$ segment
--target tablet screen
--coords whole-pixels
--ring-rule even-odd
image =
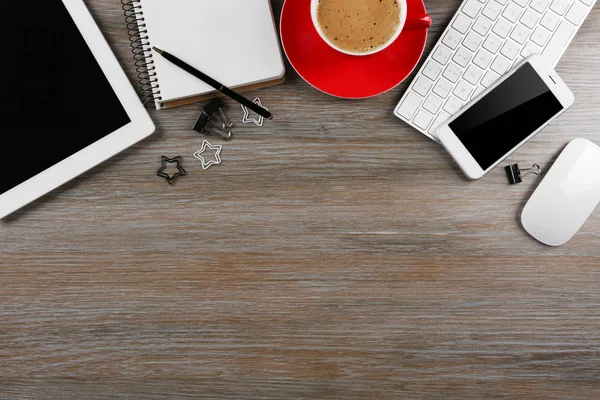
[[[61,0],[46,0],[39,2],[13,1],[3,2],[0,6],[0,30],[2,58],[0,62],[0,145],[8,169],[0,179],[0,194],[11,189],[131,122],[126,112]]]

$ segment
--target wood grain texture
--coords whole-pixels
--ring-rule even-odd
[[[204,172],[192,156],[203,140],[191,130],[201,106],[193,105],[151,114],[159,129],[155,135],[0,223],[0,399],[157,399],[200,398],[331,399],[466,398],[596,399],[600,392],[600,213],[596,213],[573,240],[561,248],[548,248],[527,237],[517,219],[539,178],[528,178],[523,184],[509,187],[500,168],[478,182],[467,182],[440,147],[392,116],[392,110],[406,88],[406,83],[382,96],[361,102],[330,98],[305,84],[290,66],[284,85],[255,92],[278,116],[261,129],[238,124],[235,140],[224,144],[223,164]],[[578,99],[572,109],[509,160],[548,166],[568,140],[581,136],[600,143],[600,8],[596,6],[557,68]],[[86,1],[130,78],[135,79],[119,0]],[[459,5],[459,0],[431,0],[426,3],[435,22],[428,41],[429,51]],[[182,156],[189,174],[171,187],[155,175],[161,155]],[[228,101],[226,112],[238,122],[242,115],[238,106]],[[278,16],[283,0],[272,2]]]

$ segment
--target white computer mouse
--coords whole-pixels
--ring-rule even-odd
[[[570,142],[559,156],[527,203],[521,215],[522,224],[526,231],[539,241],[550,246],[559,246],[567,242],[575,235],[595,209],[600,201],[600,147],[585,139],[579,138]]]

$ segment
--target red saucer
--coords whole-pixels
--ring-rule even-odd
[[[291,64],[303,79],[316,88],[328,94],[342,98],[357,99],[375,96],[390,90],[402,82],[417,65],[424,51],[427,37],[427,29],[403,31],[396,41],[379,53],[366,56],[353,56],[344,54],[333,49],[319,36],[312,22],[310,6],[312,0],[286,0],[283,6],[280,25],[280,32],[284,50]],[[413,15],[421,16],[427,13],[422,0],[408,0],[408,20]]]

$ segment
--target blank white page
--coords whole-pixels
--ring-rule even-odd
[[[274,80],[283,77],[285,71],[269,0],[141,0],[142,8],[150,44],[169,52],[228,87],[237,87]],[[153,59],[163,102],[214,92],[213,88],[170,63],[157,54],[153,54]]]

